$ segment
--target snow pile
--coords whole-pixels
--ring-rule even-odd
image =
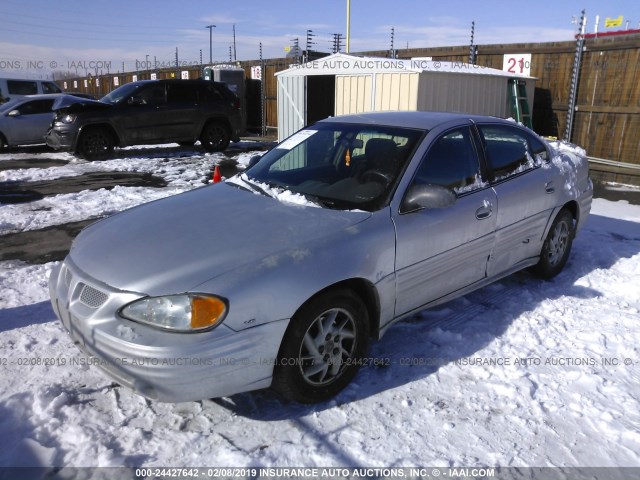
[[[578,175],[579,170],[583,170],[588,173],[586,151],[580,147],[564,141],[557,140],[547,142],[551,148],[552,156],[550,163],[543,164],[543,168],[549,168],[554,165],[564,177],[565,181],[564,188],[573,195],[577,194],[579,180]]]
[[[237,185],[244,188],[248,188],[256,194],[263,194],[271,197],[283,203],[291,204],[295,205],[313,207],[319,208],[320,206],[309,200],[303,195],[299,193],[295,193],[287,189],[275,187],[269,185],[249,178],[244,172],[227,180],[227,183]]]

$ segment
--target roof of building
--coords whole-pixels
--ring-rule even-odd
[[[335,75],[352,75],[378,73],[420,73],[427,72],[498,76],[508,78],[533,78],[527,76],[510,73],[502,70],[461,62],[445,62],[422,57],[410,59],[394,59],[390,58],[358,56],[341,53],[337,53],[326,57],[297,65],[292,65],[289,69],[275,73],[277,77],[284,76]]]

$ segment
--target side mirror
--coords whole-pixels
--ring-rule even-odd
[[[12,117],[17,117],[21,115],[20,111],[16,109],[9,111],[7,115],[7,116]]]
[[[455,193],[450,189],[439,185],[425,184],[415,184],[408,189],[401,207],[401,213],[407,213],[423,209],[445,208],[454,204],[457,198]]]
[[[256,155],[251,157],[247,168],[249,169],[256,165],[260,160],[263,157],[260,155]]]

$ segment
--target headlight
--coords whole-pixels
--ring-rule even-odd
[[[70,124],[74,122],[76,118],[76,115],[70,114],[65,114],[58,118],[59,121],[66,124]]]
[[[203,294],[184,294],[158,297],[148,297],[137,300],[123,307],[119,312],[122,317],[137,322],[177,332],[197,332],[211,329],[220,324],[226,315],[227,309],[226,302],[217,297]]]

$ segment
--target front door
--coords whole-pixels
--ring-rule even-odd
[[[138,90],[128,98],[123,106],[124,110],[121,115],[122,131],[124,138],[123,143],[131,145],[157,142],[161,142],[165,135],[164,126],[169,120],[166,110],[166,91],[164,83],[153,83]]]
[[[497,212],[496,196],[492,188],[482,180],[478,157],[469,126],[447,131],[435,141],[428,151],[415,175],[413,183],[435,184],[450,188],[456,192],[457,200],[452,206],[440,209],[426,209],[409,213],[400,213],[394,216],[397,238],[396,268],[397,284],[396,316],[415,310],[430,302],[485,278],[488,258],[493,246]]]
[[[14,116],[8,116],[7,121],[9,128],[8,141],[13,145],[46,143],[44,138],[48,128],[52,122],[53,115],[52,110],[54,99],[43,99],[26,102],[17,108],[19,114]]]

